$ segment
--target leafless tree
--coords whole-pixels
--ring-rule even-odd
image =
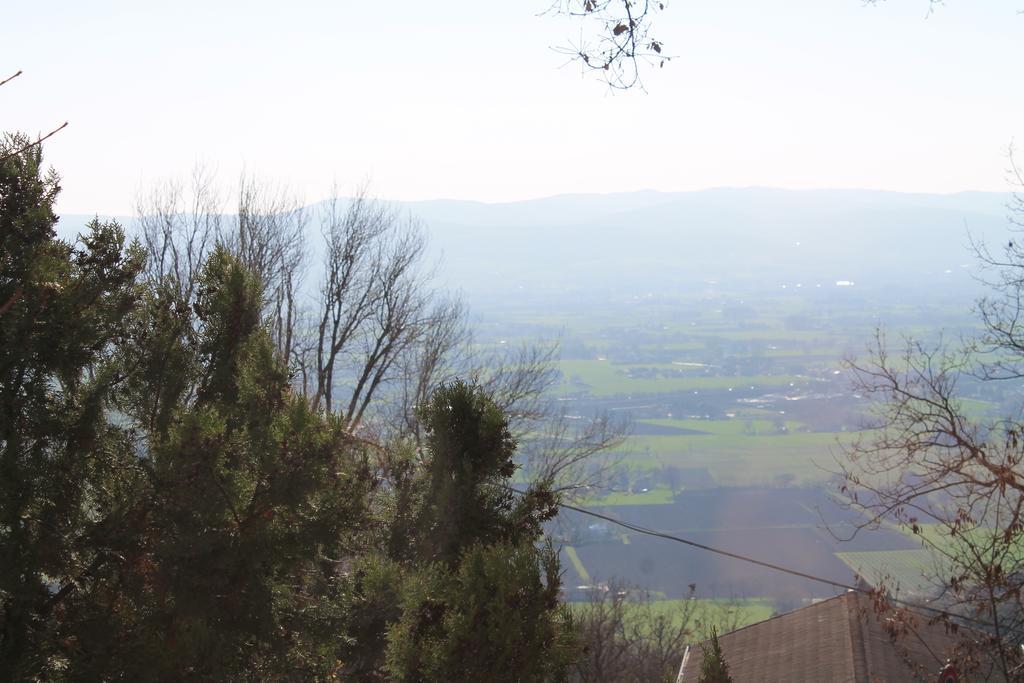
[[[641,85],[641,70],[647,64],[661,66],[671,58],[664,54],[664,43],[649,33],[656,14],[665,8],[665,2],[658,0],[556,0],[549,9],[550,13],[570,16],[582,20],[579,42],[555,49],[581,64],[584,69],[600,74],[610,87],[617,89],[628,89]]]
[[[371,299],[375,304],[368,319],[368,325],[361,332],[358,358],[345,415],[350,425],[356,426],[361,422],[374,395],[385,383],[402,377],[393,370],[400,368],[399,360],[419,343],[429,326],[433,323],[430,292],[422,273],[418,272],[426,245],[425,235],[417,223],[409,223],[397,231],[390,234],[381,243],[379,267],[371,284]]]
[[[518,440],[525,474],[530,481],[542,481],[563,497],[572,498],[592,488],[605,486],[608,474],[618,460],[610,454],[622,445],[628,432],[628,422],[612,419],[608,414],[588,415],[571,415],[549,391],[559,377],[555,364],[558,357],[558,343],[538,341],[519,346],[505,347],[498,351],[471,356],[470,378],[486,390],[509,417],[511,430]]]
[[[995,249],[983,241],[972,238],[971,243],[982,269],[982,282],[991,293],[978,301],[977,309],[984,331],[976,346],[980,352],[995,356],[976,368],[985,380],[1016,380],[1024,377],[1024,283],[1024,194],[1017,192],[1012,197],[1008,207],[1011,229],[1007,240]],[[1009,181],[1024,191],[1024,172],[1017,164],[1012,147],[1009,151]]]
[[[383,442],[409,437],[417,441],[416,409],[439,384],[461,376],[483,387],[510,417],[529,476],[568,496],[600,483],[609,461],[591,457],[622,444],[625,426],[606,417],[576,418],[559,409],[548,392],[556,377],[557,344],[540,343],[483,351],[473,340],[465,306],[458,297],[442,292],[433,283],[434,268],[426,260],[427,234],[418,221],[402,215],[395,205],[369,197],[364,187],[350,201],[334,195],[320,209],[320,233],[324,243],[318,301],[304,302],[300,295],[306,263],[306,234],[311,212],[287,191],[242,175],[233,214],[224,212],[211,172],[199,166],[194,172],[187,193],[182,184],[169,180],[138,200],[138,222],[148,253],[147,276],[172,285],[182,301],[190,302],[195,294],[197,277],[211,248],[222,243],[259,278],[265,292],[265,318],[281,358],[291,366],[296,387],[316,408],[340,414],[353,432],[359,428]]]
[[[391,218],[384,206],[372,203],[364,194],[358,194],[346,210],[342,210],[340,200],[336,195],[329,199],[321,230],[324,241],[324,274],[321,286],[315,362],[315,387],[312,400],[314,407],[324,406],[329,412],[333,407],[335,375],[342,352],[346,351],[370,316],[374,302],[374,283],[377,277],[379,249],[377,243],[390,227]]]
[[[208,255],[217,244],[223,245],[260,279],[265,297],[264,314],[280,357],[290,364],[295,356],[296,333],[301,314],[299,291],[304,270],[307,215],[301,201],[283,189],[244,174],[240,178],[232,211],[227,212],[213,172],[205,166],[196,165],[187,188],[178,180],[168,180],[155,185],[136,199],[137,225],[148,254],[146,276],[151,280],[171,285],[182,301],[191,302],[196,292],[197,279]]]
[[[400,360],[402,377],[387,423],[391,439],[409,437],[418,448],[420,438],[415,411],[440,384],[459,378],[466,379],[486,391],[509,418],[511,431],[519,443],[520,460],[524,475],[530,482],[543,482],[563,498],[574,498],[593,488],[604,486],[609,473],[619,459],[610,453],[622,445],[628,432],[628,423],[605,415],[587,416],[570,415],[550,391],[559,376],[556,367],[558,344],[551,342],[537,341],[516,346],[483,347],[475,341],[465,308],[459,298],[437,297],[423,334],[413,348]]]
[[[630,427],[625,420],[616,420],[606,413],[591,416],[569,415],[566,409],[553,406],[535,427],[535,433],[521,440],[525,471],[529,479],[548,482],[553,490],[568,499],[574,499],[590,491],[607,487],[609,477],[622,459],[616,451],[624,444]]]
[[[430,317],[431,323],[425,330],[418,344],[400,360],[404,379],[395,398],[390,424],[397,430],[395,437],[410,436],[415,444],[420,444],[419,422],[416,415],[417,408],[426,403],[434,389],[444,383],[456,380],[468,366],[471,353],[469,341],[472,337],[467,317],[468,313],[461,297],[450,295],[436,297]]]
[[[677,608],[673,611],[662,609],[647,591],[628,589],[620,580],[594,586],[585,602],[573,604],[583,646],[583,654],[574,667],[571,679],[582,683],[610,681],[646,682],[651,681],[674,681],[681,658],[686,646],[702,639],[715,627],[723,633],[738,628],[740,612],[736,601],[724,601],[714,605],[695,599],[696,587],[691,584],[687,599],[676,601]]]
[[[315,342],[313,405],[343,415],[352,430],[362,425],[374,403],[374,398],[394,389],[410,411],[430,389],[464,330],[464,309],[458,301],[445,299],[432,283],[432,270],[426,263],[426,232],[416,220],[403,217],[394,206],[368,197],[364,188],[343,209],[341,199],[329,200],[322,222],[325,250]],[[392,395],[378,404],[395,403]]]
[[[517,346],[502,345],[500,348],[477,354],[472,358],[473,366],[469,371],[472,381],[486,390],[500,408],[508,415],[514,433],[520,433],[548,413],[545,391],[558,379],[554,364],[558,357],[558,343],[538,341]]]
[[[939,343],[930,346],[909,338],[893,349],[882,332],[877,335],[867,362],[849,362],[858,391],[874,400],[872,418],[861,438],[847,446],[841,464],[844,477],[843,491],[869,517],[863,526],[893,522],[919,538],[935,555],[939,569],[933,576],[939,603],[968,619],[988,635],[964,650],[969,660],[991,652],[1002,677],[1015,680],[1024,675],[1019,645],[1024,639],[1024,419],[1019,406],[1012,415],[996,418],[975,417],[966,410],[959,391],[964,381],[1013,382],[1023,378],[1024,338],[1020,324],[1024,310],[1024,252],[1017,244],[1019,221],[997,258],[984,244],[975,244],[990,292],[977,303],[982,333],[955,346]],[[1015,212],[1022,206],[1019,196],[1010,209]]]
[[[295,349],[297,328],[301,316],[299,297],[306,258],[305,250],[308,213],[300,199],[281,187],[275,187],[250,175],[243,174],[239,182],[236,211],[231,218],[231,227],[224,236],[224,244],[253,273],[261,280],[265,299],[265,314],[278,354],[285,363],[292,363],[296,357]]]
[[[196,292],[198,276],[207,256],[222,236],[222,216],[220,199],[214,187],[212,171],[198,164],[193,170],[188,195],[181,181],[170,179],[154,185],[148,192],[139,194],[136,199],[136,215],[137,227],[148,255],[144,274],[149,280],[170,285],[182,301],[191,302]]]

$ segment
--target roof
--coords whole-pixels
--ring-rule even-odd
[[[719,636],[719,642],[734,683],[778,681],[818,683],[837,682],[877,683],[937,680],[939,672],[950,658],[957,639],[941,624],[929,624],[926,616],[919,616],[902,637],[893,640],[884,620],[877,617],[870,597],[851,591],[834,598]],[[700,646],[689,646],[686,651],[676,683],[695,683],[699,678],[703,655]]]

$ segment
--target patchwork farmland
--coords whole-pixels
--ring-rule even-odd
[[[871,552],[919,552],[920,546],[912,538],[885,528],[858,534],[851,540],[840,540],[850,535],[855,512],[840,506],[823,491],[808,489],[758,489],[724,488],[679,493],[669,505],[621,505],[592,508],[604,514],[722,550],[750,556],[850,586],[857,581],[854,570],[839,554],[865,555]],[[590,586],[613,578],[654,591],[668,598],[683,598],[694,583],[698,596],[712,598],[768,598],[778,610],[786,610],[809,600],[835,595],[844,589],[788,574],[663,539],[634,532],[580,513],[566,511],[561,526],[566,583],[582,594]]]
[[[740,292],[711,287],[700,295],[612,299],[602,308],[549,301],[549,313],[505,309],[480,328],[483,343],[512,344],[529,337],[561,337],[562,352],[552,393],[568,417],[584,423],[599,412],[630,423],[627,439],[601,462],[607,473],[601,486],[585,491],[578,504],[601,514],[847,585],[890,578],[904,590],[924,591],[929,557],[918,539],[892,528],[852,533],[862,516],[835,498],[844,446],[861,436],[870,405],[852,389],[844,360],[861,354],[881,321],[925,339],[970,325],[969,304],[950,299],[945,308],[900,302],[886,291],[817,289]],[[687,596],[692,583],[700,599],[743,599],[781,612],[838,593],[843,588],[782,573],[659,538],[644,535],[567,510],[552,525],[553,536],[561,545],[568,599],[581,601],[610,582],[622,582],[670,602]],[[962,386],[968,410],[978,415],[999,411],[1011,396],[1005,389],[967,382]]]

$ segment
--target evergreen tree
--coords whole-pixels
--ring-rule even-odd
[[[126,333],[125,319],[138,297],[134,281],[143,263],[140,249],[125,249],[124,234],[117,224],[94,221],[74,245],[55,238],[53,203],[59,190],[57,174],[43,171],[41,150],[22,136],[8,136],[0,146],[0,472],[0,680],[24,680],[44,676],[75,641],[62,639],[61,616],[75,593],[113,559],[111,548],[112,510],[118,507],[137,473],[125,431],[106,420],[105,403],[118,378],[110,359]]]
[[[138,430],[147,477],[145,499],[116,572],[108,578],[119,586],[115,593],[97,592],[81,605],[78,622],[103,625],[77,633],[79,650],[68,666],[73,678],[124,678],[139,680],[315,679],[329,677],[337,665],[345,616],[340,593],[345,562],[358,547],[371,480],[363,452],[335,417],[315,413],[290,391],[286,370],[277,359],[259,313],[262,303],[260,284],[224,250],[216,250],[202,271],[193,331],[187,307],[166,304],[163,295],[149,297],[135,330],[151,329],[150,343],[176,350],[177,366],[194,372],[194,391],[187,382],[167,380],[154,363],[136,369],[121,400],[126,414],[142,413],[132,398],[163,395],[167,415]]]
[[[547,545],[539,549],[531,544],[496,543],[489,545],[475,545],[466,551],[454,574],[435,564],[412,574],[402,593],[402,617],[388,631],[387,671],[393,680],[410,681],[486,680],[491,681],[543,681],[564,679],[577,647],[566,606],[558,603],[559,571],[557,554]]]
[[[717,630],[713,626],[709,645],[705,646],[702,642],[700,646],[703,654],[703,658],[698,683],[731,683],[732,680],[719,642]]]
[[[562,679],[576,649],[574,630],[566,608],[559,604],[560,573],[557,554],[550,545],[541,545],[542,524],[556,513],[555,499],[545,487],[537,487],[518,497],[510,487],[515,449],[506,418],[484,392],[460,381],[439,388],[419,416],[425,437],[422,466],[412,465],[412,456],[405,460],[386,507],[384,547],[380,557],[367,561],[353,579],[353,625],[366,629],[348,634],[354,643],[386,644],[386,662],[356,651],[350,655],[358,678],[418,681],[483,680],[534,681]],[[374,622],[373,615],[389,615]]]
[[[116,224],[94,221],[74,245],[55,238],[53,203],[59,189],[56,175],[41,171],[41,152],[21,138],[8,138],[0,150],[25,149],[0,163],[0,680],[507,680],[528,681],[561,679],[576,648],[572,622],[558,599],[560,582],[557,552],[542,542],[542,524],[556,513],[555,496],[542,484],[516,495],[510,487],[516,445],[502,411],[481,390],[460,382],[443,386],[419,415],[425,445],[382,448],[352,436],[342,418],[315,411],[295,394],[267,330],[262,283],[221,247],[211,253],[188,300],[170,278],[140,279],[145,257]]]
[[[464,551],[474,544],[501,542],[513,545],[536,542],[542,535],[542,524],[557,513],[555,498],[544,484],[529,489],[524,495],[517,497],[509,485],[517,468],[514,459],[517,444],[511,434],[506,416],[484,392],[463,382],[455,382],[438,388],[427,405],[418,412],[426,450],[426,460],[423,479],[425,493],[418,514],[420,529],[417,557],[421,561],[436,561],[451,566],[460,560]]]

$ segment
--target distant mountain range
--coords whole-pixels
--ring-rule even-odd
[[[649,191],[598,195],[566,195],[508,203],[443,200],[399,203],[400,207],[426,223],[434,252],[443,256],[440,277],[450,286],[464,291],[469,299],[512,296],[582,296],[655,292],[715,283],[724,288],[836,287],[836,281],[851,281],[862,287],[974,287],[971,237],[1000,245],[1008,236],[1007,205],[1012,195],[1004,193],[917,194],[859,190],[793,190],[738,188],[675,193]],[[63,235],[74,234],[90,217],[73,214],[62,218],[59,228]],[[311,226],[311,245],[318,244],[318,227]]]

